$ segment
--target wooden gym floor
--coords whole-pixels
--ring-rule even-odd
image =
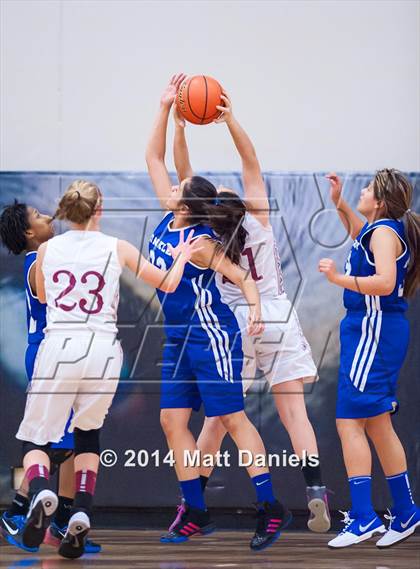
[[[124,530],[107,530],[93,530],[91,537],[103,545],[103,553],[96,555],[87,555],[75,561],[60,558],[53,548],[43,546],[39,554],[26,554],[8,545],[2,540],[0,551],[0,567],[10,569],[34,567],[36,569],[57,569],[75,567],[79,569],[209,569],[231,569],[235,568],[266,569],[420,569],[420,534],[413,536],[405,542],[388,550],[377,550],[374,540],[339,551],[327,549],[326,543],[335,534],[318,535],[307,532],[297,532],[285,531],[277,543],[263,552],[255,553],[250,551],[248,543],[253,532],[221,530],[207,537],[197,537],[184,544],[159,544],[160,531]]]

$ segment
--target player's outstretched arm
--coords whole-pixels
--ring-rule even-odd
[[[330,180],[330,195],[333,202],[336,207],[341,220],[348,233],[354,239],[357,237],[363,227],[364,223],[352,209],[346,201],[342,197],[342,187],[343,185],[341,180],[334,172],[327,175],[326,178]]]
[[[242,161],[242,172],[244,187],[244,191],[248,209],[264,225],[269,225],[269,204],[265,184],[262,175],[260,166],[255,149],[249,137],[232,113],[232,105],[229,97],[225,91],[223,91],[222,98],[224,104],[216,108],[221,111],[222,115],[213,122],[217,123],[226,122],[228,128]]]
[[[151,180],[158,198],[163,208],[166,209],[166,204],[171,192],[172,184],[165,164],[166,138],[167,126],[170,109],[176,96],[177,91],[180,85],[185,78],[185,74],[178,74],[173,76],[161,97],[159,112],[152,131],[146,150],[146,162]]]
[[[186,263],[190,260],[193,253],[200,250],[201,244],[195,241],[191,241],[194,232],[192,230],[184,242],[183,230],[180,231],[180,240],[178,246],[174,248],[170,247],[169,251],[174,258],[174,262],[169,270],[165,271],[158,268],[151,263],[142,255],[140,251],[129,242],[122,240],[118,240],[118,255],[121,266],[126,267],[134,273],[136,277],[143,280],[150,285],[163,291],[169,293],[174,292],[180,283]]]
[[[373,231],[371,239],[370,246],[374,257],[376,274],[372,276],[360,277],[345,275],[338,273],[333,259],[321,259],[319,263],[319,271],[325,274],[329,281],[337,285],[361,294],[383,296],[391,294],[395,287],[397,274],[396,263],[396,259],[399,255],[401,246],[398,238],[391,229],[384,227],[379,227]]]
[[[192,261],[196,264],[202,267],[207,267],[221,274],[241,289],[246,300],[249,306],[249,310],[247,331],[250,336],[261,335],[264,329],[264,325],[261,319],[261,305],[260,296],[256,285],[252,278],[247,277],[247,272],[238,265],[233,263],[223,252],[217,250],[216,243],[211,239],[203,236],[200,240],[202,245],[200,250],[193,253],[192,257]]]
[[[175,168],[176,168],[179,183],[186,178],[192,177],[194,174],[190,161],[188,147],[185,134],[185,121],[179,114],[175,104],[173,107],[173,113],[175,124],[174,146],[173,147]]]
[[[47,244],[46,242],[40,245],[37,252],[37,258],[35,268],[35,272],[36,292],[39,302],[46,304],[45,282],[45,278],[42,269],[42,265],[44,260]]]

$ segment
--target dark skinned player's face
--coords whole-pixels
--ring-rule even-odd
[[[27,232],[27,238],[40,244],[48,240],[54,236],[53,218],[50,216],[45,214],[41,214],[37,209],[30,206],[27,207],[28,215],[29,229]]]

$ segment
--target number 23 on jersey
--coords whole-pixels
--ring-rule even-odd
[[[96,271],[92,270],[86,272],[82,275],[80,280],[82,284],[87,284],[89,279],[89,286],[96,285],[95,287],[87,290],[87,294],[92,296],[90,301],[83,297],[78,303],[67,304],[61,301],[77,286],[77,280],[75,275],[70,271],[62,269],[55,272],[52,277],[54,283],[62,282],[66,285],[64,289],[55,299],[55,306],[67,312],[74,310],[78,304],[81,311],[87,314],[96,314],[100,312],[104,303],[102,295],[100,293],[105,285],[104,277]],[[87,307],[90,302],[90,308]]]

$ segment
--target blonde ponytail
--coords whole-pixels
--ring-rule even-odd
[[[67,189],[60,201],[55,216],[58,219],[67,220],[74,223],[79,224],[87,223],[94,214],[101,202],[101,193],[98,187],[92,182],[81,180],[75,180]]]

